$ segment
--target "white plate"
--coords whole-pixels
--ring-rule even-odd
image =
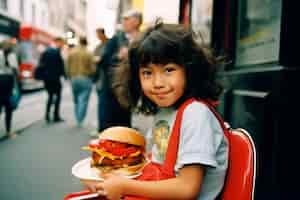
[[[99,172],[95,169],[90,167],[91,159],[90,157],[79,161],[75,164],[73,165],[72,170],[72,174],[76,177],[81,179],[92,180],[101,181],[104,179],[99,176]],[[133,178],[137,177],[141,175],[141,172],[138,173],[130,176],[124,176],[127,178]]]

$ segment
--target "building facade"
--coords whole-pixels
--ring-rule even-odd
[[[150,24],[158,17],[162,18],[165,22],[172,23],[179,23],[179,0],[166,0],[162,1],[156,0],[89,0],[87,6],[87,34],[91,44],[91,49],[97,45],[98,41],[95,34],[95,29],[102,26],[105,30],[109,38],[115,33],[117,29],[121,28],[122,14],[126,11],[132,8],[136,9],[142,12],[144,16],[144,21],[142,27],[142,29],[146,28]],[[161,5],[158,8],[157,5]],[[168,11],[172,10],[172,12]]]
[[[58,0],[0,0],[0,12],[11,17],[13,17],[20,21],[21,24],[29,25],[43,30],[51,34],[56,36],[60,36],[64,37],[66,32],[70,30],[74,31],[75,35],[86,35],[86,16],[87,0],[66,0],[62,1]]]

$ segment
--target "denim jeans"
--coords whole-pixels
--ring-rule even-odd
[[[87,77],[81,77],[79,78],[72,78],[71,80],[72,86],[73,98],[75,110],[75,116],[78,124],[80,125],[84,119],[85,118],[89,100],[93,83],[91,79]]]

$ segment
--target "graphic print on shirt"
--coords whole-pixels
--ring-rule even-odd
[[[153,144],[157,149],[157,155],[153,155],[161,162],[163,162],[165,157],[165,153],[167,149],[168,145],[169,138],[170,134],[170,127],[167,121],[165,120],[161,120],[156,123],[152,133],[152,139]]]

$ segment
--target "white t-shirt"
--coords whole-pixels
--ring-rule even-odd
[[[224,183],[228,162],[228,144],[218,120],[217,119],[207,106],[199,102],[194,102],[187,106],[183,113],[183,115],[181,127],[179,147],[175,169],[176,174],[178,174],[180,168],[188,164],[200,164],[205,166],[205,172],[201,189],[197,199],[200,200],[212,200],[216,198],[222,189]],[[147,141],[151,141],[152,149],[152,159],[154,162],[163,163],[168,144],[168,142],[173,126],[177,111],[172,108],[163,108],[154,116],[154,127],[149,133]]]

